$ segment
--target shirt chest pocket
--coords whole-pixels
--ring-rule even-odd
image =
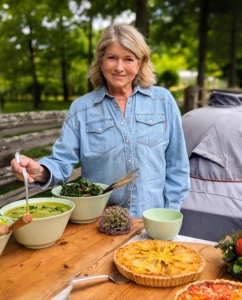
[[[165,114],[137,114],[136,116],[137,128],[137,142],[151,147],[161,143],[164,141],[164,137],[166,128]]]
[[[112,119],[107,119],[103,120],[86,123],[86,130],[88,138],[90,149],[92,152],[101,153],[105,153],[116,147],[115,134],[114,127],[114,123]]]

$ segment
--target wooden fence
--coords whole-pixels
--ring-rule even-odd
[[[211,91],[203,87],[195,86],[188,86],[184,91],[184,113],[185,113],[192,110],[197,108],[202,107],[208,104],[209,95]]]
[[[12,183],[16,180],[11,171],[11,167],[10,163],[16,151],[29,150],[40,146],[51,147],[60,134],[62,124],[65,119],[67,111],[49,111],[31,112],[7,114],[0,114],[0,188]],[[14,201],[24,198],[25,196],[24,182],[23,187],[4,194],[0,195],[0,207]],[[39,187],[32,187],[28,189],[30,197],[42,191]],[[72,175],[69,180],[77,178],[81,172],[80,168],[74,170]],[[36,161],[41,158],[35,157]]]

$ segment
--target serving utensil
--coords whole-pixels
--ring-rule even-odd
[[[122,275],[122,274],[118,272],[111,275],[101,274],[102,275],[90,276],[76,277],[69,280],[68,283],[70,285],[76,285],[87,282],[94,282],[99,281],[105,279],[109,279],[115,283],[118,284],[122,284],[127,282],[131,280],[127,278]]]
[[[28,196],[28,184],[27,175],[26,168],[24,167],[22,167],[24,180],[25,187],[26,201],[26,212],[28,212],[29,203]],[[21,159],[21,156],[19,152],[16,152],[15,154],[15,158],[18,163],[20,163]]]
[[[140,169],[138,168],[134,170],[117,180],[106,188],[103,192],[104,193],[105,193],[112,190],[119,188],[134,180],[138,178],[138,176],[132,177],[131,176]]]
[[[68,300],[71,292],[73,288],[73,286],[83,283],[90,282],[98,282],[101,280],[105,279],[109,279],[115,283],[118,284],[126,283],[127,282],[131,280],[127,278],[122,275],[122,274],[118,272],[111,275],[101,274],[102,275],[90,276],[76,277],[69,280],[68,282],[69,286],[63,290],[53,298],[50,300]]]
[[[19,228],[32,222],[32,215],[28,213],[26,213],[9,226],[5,225],[7,224],[0,225],[0,236],[5,235]]]

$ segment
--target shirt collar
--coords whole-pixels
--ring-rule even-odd
[[[210,96],[209,103],[210,106],[219,107],[227,107],[242,106],[242,94],[237,93],[233,93],[220,91],[213,91]]]
[[[108,92],[107,88],[104,86],[97,90],[96,97],[94,101],[95,104],[102,102],[103,100],[106,96],[111,99],[114,96],[111,96]],[[135,93],[139,92],[146,95],[151,96],[151,91],[149,89],[140,87],[141,86],[136,86],[135,85],[134,90],[132,95],[137,94]]]

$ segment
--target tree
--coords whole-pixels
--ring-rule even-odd
[[[48,31],[49,41],[48,46],[48,50],[53,56],[57,56],[59,60],[61,73],[61,78],[63,93],[63,97],[64,101],[69,101],[68,73],[70,70],[71,61],[78,46],[73,38],[73,34],[72,33],[76,26],[75,16],[77,16],[77,11],[71,10],[69,1],[61,1],[53,0],[51,1],[46,1],[48,12],[45,17],[46,22],[52,24]],[[76,6],[77,6],[83,1],[76,1]]]
[[[207,44],[207,39],[209,27],[208,25],[209,11],[209,0],[200,0],[200,6],[199,25],[199,29],[198,36],[199,40],[198,57],[198,66],[197,71],[198,69],[197,83],[199,87],[203,87],[204,86],[204,82],[206,69],[206,64]]]
[[[135,27],[147,38],[148,38],[149,24],[148,8],[147,3],[148,5],[147,0],[134,0],[134,10],[136,13]]]
[[[223,74],[228,81],[228,87],[235,88],[238,84],[238,77],[237,79],[238,68],[237,61],[242,57],[241,52],[242,48],[241,39],[241,30],[242,24],[241,20],[242,14],[240,9],[242,2],[241,0],[237,1],[230,1],[222,0],[220,1],[213,2],[212,9],[212,16],[210,24],[211,28],[211,33],[208,38],[208,45],[211,59],[220,66],[221,69],[228,70]]]
[[[30,1],[24,0],[20,2],[15,0],[8,0],[5,4],[5,10],[3,16],[2,14],[1,27],[5,35],[5,41],[13,41],[7,45],[11,48],[11,53],[16,52],[18,48],[22,50],[20,51],[23,55],[22,60],[20,55],[17,56],[20,60],[17,65],[19,70],[20,66],[24,64],[24,70],[29,73],[32,78],[32,89],[34,100],[34,108],[38,108],[40,101],[40,92],[38,80],[37,60],[38,54],[38,39],[41,34],[43,34],[43,30],[41,28],[41,22],[43,15],[42,5],[39,3],[35,3]],[[9,54],[4,54],[7,56]]]

